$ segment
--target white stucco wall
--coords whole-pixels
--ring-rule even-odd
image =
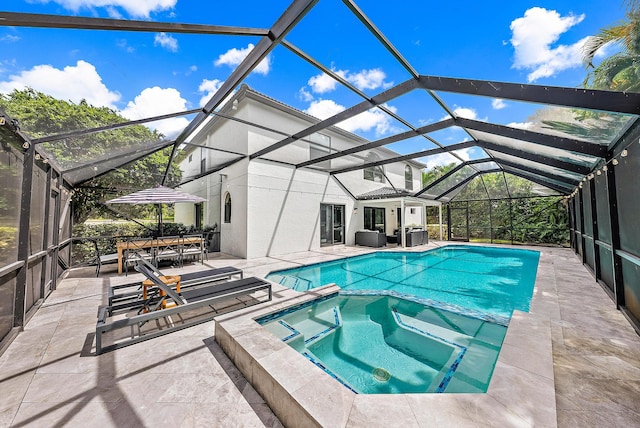
[[[237,121],[221,119],[212,120],[210,125],[204,127],[202,131],[197,134],[192,142],[196,144],[219,148],[225,150],[246,155],[248,154],[247,139],[246,135],[247,129],[246,125]],[[251,114],[249,106],[240,102],[235,110],[227,110],[225,113],[244,120],[249,120]],[[214,157],[219,159],[221,153],[205,149],[206,153],[209,158]]]
[[[203,225],[206,226],[220,225],[221,214],[220,205],[220,191],[222,179],[220,173],[215,173],[192,182],[187,183],[180,187],[179,190],[202,197],[207,200],[203,203]],[[194,204],[175,204],[175,221],[183,224],[187,226],[195,224],[195,208]]]
[[[362,169],[340,174],[336,177],[356,196],[384,187],[392,187],[387,180],[381,183],[364,179],[364,171]],[[413,192],[417,192],[422,188],[421,183],[421,170],[412,164],[401,162],[384,165],[384,171],[386,176],[397,189],[405,189],[405,178],[404,174],[406,165],[410,165],[413,172]]]
[[[222,181],[220,196],[220,210],[221,216],[220,229],[220,248],[221,252],[244,258],[249,258],[247,246],[247,238],[248,234],[247,223],[249,212],[248,204],[247,200],[248,196],[248,177],[247,172],[249,161],[245,159],[221,171],[227,175]],[[224,204],[225,196],[227,192],[231,195],[232,206],[231,213],[231,220],[228,224],[224,222]]]
[[[251,121],[269,128],[278,130],[282,133],[271,132],[262,128],[250,127],[247,129],[248,135],[248,149],[250,153],[254,153],[260,150],[286,138],[289,135],[293,135],[310,126],[311,122],[292,115],[288,115],[270,106],[260,104],[251,99],[245,99],[240,104],[247,103],[246,108],[251,117]],[[302,162],[309,159],[308,152],[308,147],[304,143],[294,143],[283,148],[264,155],[265,158],[274,159],[285,162],[295,163]]]
[[[320,247],[320,203],[327,203],[345,205],[345,237],[348,244],[353,244],[357,224],[352,221],[354,202],[327,173],[291,167],[262,160],[254,160],[249,164],[248,191],[248,257],[250,258],[312,250]]]

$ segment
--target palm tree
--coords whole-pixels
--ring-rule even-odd
[[[623,91],[640,92],[640,1],[636,0],[627,1],[628,9],[625,21],[619,24],[603,28],[597,35],[591,37],[585,44],[583,48],[583,60],[587,68],[593,68],[587,75],[583,83],[585,87]],[[621,51],[605,59],[596,68],[593,64],[593,60],[597,51],[604,46],[613,43],[621,45]]]

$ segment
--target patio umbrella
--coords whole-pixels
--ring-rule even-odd
[[[159,186],[142,190],[120,197],[106,201],[107,204],[127,204],[138,205],[153,204],[157,206],[158,210],[158,232],[162,236],[162,217],[161,204],[188,203],[199,203],[206,200],[204,198],[163,186]]]

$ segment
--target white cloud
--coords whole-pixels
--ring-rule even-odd
[[[329,75],[325,73],[320,74],[312,77],[308,80],[308,84],[313,92],[320,94],[328,92],[335,90],[338,82],[334,78]],[[344,73],[339,71],[337,74],[341,74],[344,78]]]
[[[156,86],[154,87],[145,89],[131,101],[127,105],[127,107],[120,112],[124,117],[134,120],[162,115],[165,114],[179,112],[187,110],[187,101],[180,95],[179,91],[173,88],[161,88]],[[183,117],[176,117],[155,122],[148,123],[147,126],[153,129],[156,129],[167,137],[172,138],[178,135],[188,124],[189,120]]]
[[[395,131],[392,125],[390,117],[380,110],[376,109],[372,109],[337,124],[337,126],[350,132],[354,132],[359,131],[366,132],[374,130],[377,137]],[[325,119],[345,110],[345,107],[332,100],[321,100],[323,99],[312,102],[306,111],[307,113],[320,119]],[[390,110],[395,111],[395,108],[387,106]]]
[[[162,32],[156,34],[154,41],[154,46],[159,45],[164,48],[172,52],[178,52],[178,40],[173,37]]]
[[[199,92],[204,93],[199,102],[199,106],[202,107],[207,103],[224,82],[220,80],[216,79],[212,80],[204,79],[199,86],[198,89]]]
[[[128,53],[133,53],[135,52],[135,48],[131,46],[129,46],[127,40],[125,39],[120,39],[116,41],[116,46],[121,47],[119,48],[123,49]]]
[[[454,104],[453,114],[457,117],[475,120],[487,122],[488,120],[488,116],[483,117],[479,117],[477,112],[474,108],[466,107],[461,107]],[[441,121],[446,120],[451,118],[451,115],[446,114],[439,119]],[[453,133],[457,133],[461,128],[450,128],[449,131]]]
[[[498,110],[505,108],[508,105],[501,99],[493,99],[492,101],[492,105],[493,109]]]
[[[426,168],[428,170],[433,168],[436,166],[441,166],[448,165],[452,163],[460,164],[460,161],[456,157],[449,153],[441,153],[435,155],[424,157],[417,160],[427,165]],[[475,148],[471,147],[454,151],[459,157],[465,161],[470,161],[472,152]]]
[[[385,81],[387,75],[379,68],[374,69],[362,70],[356,73],[351,73],[347,70],[334,70],[335,73],[354,85],[358,89],[363,90],[372,89],[370,90],[381,88],[386,89],[393,86],[393,82],[389,82]],[[335,90],[338,82],[326,73],[313,76],[309,79],[308,83],[313,92],[320,94]]]
[[[107,6],[106,9],[109,16],[114,19],[122,19],[124,18],[120,12],[116,7],[111,6]]]
[[[178,0],[36,0],[42,3],[54,2],[77,13],[81,9],[85,8],[89,9],[101,7],[106,8],[110,16],[115,18],[120,16],[116,8],[121,8],[128,12],[131,16],[142,17],[148,18],[151,12],[157,12],[172,9],[176,4]]]
[[[556,11],[538,7],[534,7],[527,10],[523,17],[515,19],[510,26],[512,33],[511,43],[515,51],[513,67],[517,69],[531,70],[527,77],[529,82],[545,77],[553,76],[561,71],[582,65],[581,53],[586,37],[571,45],[559,45],[552,47],[558,40],[560,36],[585,18],[584,14],[578,16],[570,15],[563,17]]]
[[[357,73],[347,75],[347,80],[353,84],[360,90],[383,88],[388,88],[392,86],[393,82],[385,82],[386,74],[381,69],[377,68],[375,69],[363,70]]]
[[[535,124],[531,122],[511,122],[506,125],[506,126],[525,130],[534,128]]]
[[[460,107],[456,107],[453,111],[456,116],[458,117],[470,119],[474,119],[474,120],[478,118],[477,113],[474,109],[470,108]]]
[[[418,161],[426,165],[426,170],[430,170],[436,166],[440,166],[447,165],[453,163],[457,163],[455,164],[461,163],[454,156],[448,153],[441,153],[435,155],[419,158]]]
[[[119,101],[121,97],[120,93],[110,91],[104,84],[100,76],[93,65],[85,61],[79,60],[75,66],[68,66],[61,70],[48,65],[41,65],[35,66],[30,70],[23,71],[19,74],[10,76],[8,81],[0,82],[0,92],[8,93],[15,89],[21,90],[28,87],[47,94],[59,99],[70,100],[77,103],[84,99],[90,104],[96,106],[104,106],[116,109],[115,103]]]
[[[205,106],[206,104],[220,88],[224,82],[220,80],[216,79],[210,80],[204,79],[198,88],[198,92],[204,93],[200,100],[199,105],[201,107]],[[232,91],[232,92],[219,106],[224,106],[232,98],[236,91]]]
[[[20,37],[15,35],[9,34],[6,35],[1,37],[0,38],[0,42],[4,42],[11,43],[16,42],[20,40]]]
[[[478,120],[478,116],[476,110],[472,108],[454,106],[453,113],[458,117],[476,120]],[[440,119],[440,121],[448,119],[451,117],[448,113]]]
[[[0,75],[6,73],[8,69],[13,68],[14,68],[16,64],[16,60],[14,59],[10,59],[12,60],[8,60],[0,61]],[[1,89],[0,92],[2,92]]]
[[[304,87],[300,89],[298,95],[299,99],[300,99],[305,102],[311,102],[314,98],[312,94],[308,91],[307,92],[306,87]]]
[[[322,120],[332,116],[340,112],[345,110],[345,107],[336,103],[332,100],[321,100],[323,99],[312,102],[310,105],[305,111],[309,114]]]
[[[254,48],[253,44],[249,43],[247,47],[239,49],[233,48],[222,54],[218,58],[214,63],[215,66],[226,65],[231,67],[235,67],[239,65]],[[270,62],[269,57],[267,57],[261,61],[254,70],[254,72],[265,75],[269,74],[270,68]]]

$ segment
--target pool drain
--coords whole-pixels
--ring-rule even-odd
[[[375,368],[372,373],[375,380],[381,382],[388,382],[391,376],[389,372],[386,369],[382,368]]]

